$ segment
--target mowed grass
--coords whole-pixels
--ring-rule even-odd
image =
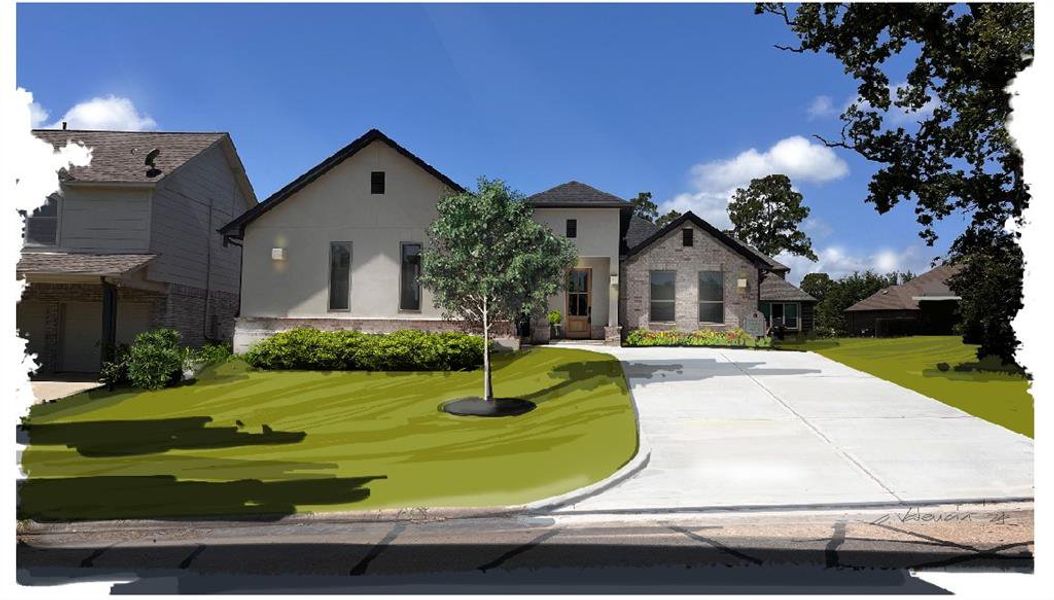
[[[1017,374],[996,371],[1001,365],[985,362],[983,370],[955,370],[956,365],[977,366],[976,346],[964,344],[959,336],[915,336],[898,338],[844,338],[829,340],[813,340],[803,343],[781,343],[782,348],[810,350],[851,367],[914,390],[966,412],[1030,437],[1034,437],[1034,409],[1027,378]],[[947,371],[939,371],[937,364],[943,362],[952,367]]]
[[[21,461],[28,478],[20,488],[19,517],[45,520],[260,515],[408,507],[476,507],[520,504],[566,492],[605,478],[630,460],[637,450],[636,418],[625,379],[618,361],[608,355],[572,349],[534,349],[496,358],[493,379],[496,396],[532,399],[538,407],[526,415],[509,418],[456,417],[437,410],[445,400],[481,394],[482,372],[261,372],[237,360],[204,373],[196,383],[159,391],[92,392],[34,408],[29,419],[29,444]]]

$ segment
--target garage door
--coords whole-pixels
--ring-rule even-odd
[[[61,351],[59,368],[63,371],[72,372],[98,372],[100,365],[100,351],[102,307],[100,302],[71,302],[62,304],[62,327],[60,335],[60,343]]]
[[[20,337],[26,338],[28,341],[26,350],[27,354],[36,354],[38,363],[42,362],[45,348],[45,338],[47,305],[39,302],[19,302],[16,308],[16,324]]]

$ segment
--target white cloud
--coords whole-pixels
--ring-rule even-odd
[[[887,273],[891,271],[910,271],[917,274],[930,270],[930,261],[934,257],[927,253],[927,249],[921,246],[908,246],[898,250],[887,248],[868,253],[853,253],[840,246],[833,245],[816,249],[818,259],[815,263],[803,257],[782,253],[774,258],[792,269],[787,278],[797,285],[805,274],[816,272],[826,273],[835,279],[857,271],[862,272],[869,269],[881,273]]]
[[[931,97],[918,111],[909,111],[892,103],[886,113],[889,124],[895,127],[914,123],[929,118],[938,105],[937,99],[933,97],[931,92]],[[849,98],[844,105],[843,110],[855,103],[863,110],[875,110],[869,102],[863,101],[859,96],[855,95]],[[888,86],[891,99],[895,101],[899,91],[907,86],[907,81],[896,84],[892,84]]]
[[[691,210],[715,226],[726,229],[730,224],[727,213],[727,204],[735,189],[747,185],[752,179],[772,174],[785,174],[794,182],[806,181],[820,183],[844,177],[849,171],[848,166],[832,149],[801,136],[793,136],[779,141],[763,153],[753,147],[729,159],[713,161],[696,165],[690,169],[692,190],[679,194],[662,205],[663,212],[672,209],[684,212]]]
[[[115,130],[126,131],[136,131],[151,130],[157,127],[156,121],[148,115],[140,113],[130,99],[111,95],[104,97],[96,97],[77,104],[70,109],[59,119],[48,128],[60,128],[62,123],[66,122],[69,129]]]
[[[810,120],[830,117],[839,114],[831,97],[826,95],[819,95],[814,98],[807,110],[808,114]]]
[[[31,121],[31,127],[36,128],[41,127],[46,121],[49,116],[49,112],[41,105],[34,101],[29,104],[29,108]]]
[[[822,239],[829,236],[833,232],[833,228],[824,220],[816,217],[809,217],[802,222],[801,226],[801,230],[808,234],[812,240]]]

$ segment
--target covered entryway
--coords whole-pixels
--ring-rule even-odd
[[[576,268],[569,271],[566,295],[567,301],[566,313],[567,317],[567,338],[572,339],[589,339],[591,331],[591,292],[592,272],[591,268]]]

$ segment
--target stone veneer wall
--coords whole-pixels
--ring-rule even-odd
[[[693,331],[702,328],[721,329],[738,326],[745,317],[757,309],[758,275],[757,267],[740,254],[699,228],[687,222],[683,228],[678,228],[621,264],[620,287],[620,320],[623,337],[634,329]],[[721,270],[724,274],[724,323],[720,325],[701,324],[698,320],[698,273],[705,270]],[[675,290],[675,322],[650,322],[650,273],[654,270],[676,271]],[[681,231],[684,227],[693,229],[693,247],[683,247]],[[739,277],[747,278],[747,288],[743,291],[737,287]]]

